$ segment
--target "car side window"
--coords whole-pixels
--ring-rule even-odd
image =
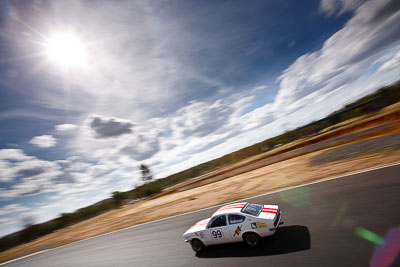
[[[221,216],[217,216],[213,218],[209,226],[209,228],[211,228],[225,226],[227,225],[226,218],[226,216],[224,215],[219,215]]]
[[[228,214],[228,218],[229,224],[236,224],[241,223],[245,221],[246,217],[241,215],[230,214],[229,216]]]

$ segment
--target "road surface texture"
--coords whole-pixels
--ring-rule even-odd
[[[359,157],[364,155],[377,153],[381,153],[385,151],[390,151],[400,150],[400,133],[382,136],[345,145],[326,150],[317,155],[312,159],[311,164],[313,166],[320,165],[336,161]]]
[[[390,240],[389,230],[400,226],[400,165],[388,167],[326,181],[249,199],[250,202],[260,203],[279,204],[282,210],[284,223],[273,237],[266,237],[258,248],[251,248],[242,243],[215,246],[209,247],[201,254],[196,255],[187,243],[183,242],[182,234],[198,220],[209,217],[218,207],[182,215],[126,229],[61,247],[9,263],[4,266],[28,266],[32,267],[61,266],[286,266],[369,266],[372,259],[378,264],[385,259],[376,254],[389,246],[383,239]],[[399,266],[399,254],[393,266]]]

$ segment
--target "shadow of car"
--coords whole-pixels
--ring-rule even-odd
[[[272,236],[263,238],[261,243],[256,247],[248,247],[244,242],[221,245],[216,245],[208,247],[203,251],[195,255],[200,258],[212,258],[235,257],[246,257],[263,256],[284,254],[299,251],[311,249],[311,240],[309,231],[306,226],[294,225],[292,226],[286,226],[278,228],[276,233]]]

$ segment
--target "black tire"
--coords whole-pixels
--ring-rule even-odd
[[[250,232],[251,233],[246,233],[243,235],[243,239],[245,243],[251,247],[256,247],[260,242],[260,236],[258,234]]]
[[[204,250],[204,245],[201,241],[197,239],[192,239],[190,243],[191,243],[191,248],[192,246],[193,251],[197,253],[200,252]]]

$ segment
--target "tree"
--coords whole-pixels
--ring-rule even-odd
[[[29,216],[24,217],[22,221],[22,225],[24,229],[25,227],[25,229],[30,227],[34,225],[35,223],[35,218],[33,216],[29,215]]]
[[[32,240],[36,238],[38,234],[38,225],[34,225],[35,219],[33,216],[28,216],[24,218],[23,217],[22,224],[24,228],[20,233],[20,238],[23,242],[27,242]]]
[[[113,201],[113,205],[116,207],[120,207],[124,198],[123,193],[122,193],[118,191],[114,191],[112,194]]]
[[[153,178],[150,170],[146,165],[142,164],[141,163],[140,168],[142,176],[142,180],[145,182],[148,182],[152,180],[152,178]]]

